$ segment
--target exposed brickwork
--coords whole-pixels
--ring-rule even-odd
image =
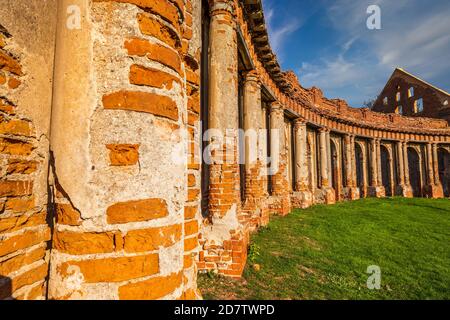
[[[266,226],[269,222],[269,210],[267,202],[268,195],[267,186],[268,181],[267,176],[263,170],[264,166],[261,162],[257,162],[246,174],[245,191],[245,202],[243,205],[243,212],[246,216],[246,220],[248,221],[250,230],[256,230],[262,226]]]
[[[182,183],[179,174],[183,173],[181,165],[173,163],[168,152],[176,140],[181,141],[181,136],[176,130],[186,128],[195,129],[200,108],[198,98],[196,107],[193,101],[199,92],[198,71],[198,57],[192,56],[189,41],[186,48],[182,48],[183,39],[191,38],[192,14],[193,7],[182,1],[138,1],[134,0],[100,1],[95,0],[92,11],[106,20],[111,19],[111,24],[99,23],[93,18],[99,30],[109,35],[111,28],[120,27],[121,19],[136,19],[129,27],[134,29],[132,34],[123,34],[123,40],[110,37],[108,41],[118,41],[124,47],[122,52],[110,49],[111,43],[101,44],[95,43],[98,59],[128,61],[118,68],[119,79],[104,72],[104,68],[98,65],[98,77],[109,77],[106,87],[99,90],[102,110],[106,117],[112,115],[123,120],[125,130],[118,134],[101,134],[98,142],[94,138],[92,150],[103,153],[103,163],[93,163],[92,170],[100,179],[107,173],[116,184],[107,189],[106,196],[96,196],[99,201],[104,201],[105,205],[94,218],[72,200],[73,195],[67,186],[60,192],[62,196],[56,210],[58,219],[53,241],[52,263],[52,276],[57,282],[51,287],[50,296],[56,299],[104,298],[125,299],[196,298],[196,267],[193,262],[197,249],[198,220],[200,195],[199,168],[192,167]],[[147,160],[153,156],[161,157],[161,163],[172,163],[162,175],[156,164],[158,160],[149,168]],[[125,179],[129,180],[128,193],[116,187]],[[128,122],[128,117],[145,118],[148,122],[138,123]],[[146,179],[154,179],[151,189],[140,184]],[[76,290],[68,285],[74,278],[78,279]],[[186,195],[185,213],[182,207],[182,194]],[[98,118],[91,121],[94,127],[102,121]],[[156,181],[166,180],[163,189]],[[139,133],[134,135],[127,133],[136,129]],[[104,291],[103,284],[108,284],[108,289]],[[147,139],[150,129],[153,136]],[[112,171],[103,169],[106,164]],[[191,110],[187,111],[188,99]],[[96,145],[101,140],[103,145]]]
[[[46,204],[35,201],[37,185],[36,181],[45,174],[45,164],[42,158],[37,153],[38,141],[33,123],[24,115],[19,97],[24,85],[30,85],[26,81],[27,71],[17,54],[22,52],[13,52],[8,49],[14,44],[14,37],[5,32],[0,34],[2,41],[0,51],[0,157],[1,168],[0,173],[0,300],[9,298],[20,299],[27,299],[41,298],[45,295],[46,279],[48,275],[47,254],[47,242],[50,238],[50,229],[47,223],[47,215]]]
[[[425,117],[443,119],[450,121],[450,94],[443,91],[408,73],[401,69],[396,69],[375,102],[372,108],[373,111],[388,113],[399,113],[405,116],[420,117]]]
[[[250,234],[269,223],[270,214],[287,215],[294,208],[305,208],[315,203],[332,203],[371,195],[381,197],[386,191],[399,196],[449,197],[450,130],[441,113],[436,119],[388,114],[349,107],[344,100],[325,98],[319,88],[304,89],[293,72],[282,72],[269,44],[260,1],[218,0],[94,0],[80,3],[83,14],[81,29],[67,29],[65,19],[57,19],[56,1],[14,0],[6,10],[0,6],[0,19],[13,27],[17,8],[25,8],[27,3],[40,4],[12,32],[0,31],[0,271],[0,299],[199,299],[197,272],[213,271],[230,277],[240,277],[246,265]],[[241,140],[237,130],[243,129],[272,130],[254,144]],[[59,32],[49,30],[47,39],[30,39],[29,32],[39,29],[35,20],[52,19],[41,26],[57,26]],[[201,140],[211,147],[211,164],[202,163]],[[428,89],[418,86],[415,93],[428,99]],[[60,10],[64,11],[71,1],[60,0]],[[203,129],[220,130],[202,138]],[[210,28],[203,35],[209,40],[202,43],[202,25]],[[45,53],[33,55],[41,47],[49,47]],[[202,74],[202,66],[208,66],[208,74]],[[244,152],[244,165],[238,161]],[[264,163],[269,152],[271,161]]]
[[[169,212],[168,211],[167,204],[164,200],[158,199],[149,199],[147,200],[131,201],[123,203],[119,203],[109,207],[107,210],[107,217],[108,223],[113,224],[122,224],[132,222],[149,221],[147,220],[162,218],[168,216]]]
[[[110,149],[110,162],[112,166],[123,166],[134,165],[138,163],[139,159],[139,145],[123,144],[122,145],[118,144],[111,144],[106,146],[109,151]]]

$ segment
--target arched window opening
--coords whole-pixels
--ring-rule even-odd
[[[414,109],[415,113],[419,113],[423,112],[424,107],[423,104],[423,99],[421,98],[419,99],[417,99],[414,104]]]
[[[446,197],[450,197],[450,153],[446,150],[442,148],[441,147],[438,151],[438,160],[439,174],[439,178],[443,188],[445,198]]]

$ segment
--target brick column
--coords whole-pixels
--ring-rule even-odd
[[[187,82],[198,83],[198,71],[186,66],[181,41],[193,25],[185,18],[191,14],[182,1],[154,0],[138,1],[76,1],[82,13],[82,29],[67,29],[67,9],[74,1],[60,0],[57,30],[53,105],[52,114],[51,151],[54,158],[51,177],[54,182],[56,206],[50,269],[49,299],[138,299],[172,299],[195,298],[195,268],[190,260],[198,249],[197,225],[195,208],[186,215],[191,217],[189,222],[185,222],[185,203],[198,203],[200,192],[198,188],[187,189],[188,172],[185,158],[174,159],[174,141],[185,147],[189,140],[180,132],[187,128],[187,99],[185,91]],[[195,52],[199,49],[191,42],[187,49]],[[171,38],[163,32],[154,32],[158,29],[171,31]],[[96,41],[94,35],[100,36],[103,41]]]
[[[398,177],[400,187],[405,185],[404,165],[403,152],[402,146],[402,142],[397,142],[396,147],[396,149],[398,157]]]
[[[389,162],[390,180],[390,186],[391,190],[390,190],[392,198],[394,195],[395,197],[395,187],[396,181],[394,165],[395,165],[394,158],[395,160],[394,151],[395,153],[394,148],[395,147],[391,146],[389,158]]]
[[[261,162],[262,166],[260,170],[262,182],[262,186],[263,198],[260,206],[262,209],[261,213],[260,226],[267,226],[269,222],[270,218],[270,214],[268,200],[269,195],[268,188],[268,181],[269,177],[268,166],[268,138],[267,134],[269,129],[266,124],[267,106],[266,104],[261,104],[260,112],[261,122],[261,129],[258,135],[259,158]]]
[[[49,263],[51,232],[52,205],[48,182],[49,163],[52,164],[52,158],[49,152],[50,118],[52,107],[53,77],[55,28],[58,1],[25,0],[27,1],[3,1],[0,7],[0,61],[0,243],[0,304],[4,300],[41,300],[46,298]],[[6,311],[4,307],[1,314],[6,318]]]
[[[329,164],[330,164],[330,153],[329,144],[330,146],[329,137],[329,130],[326,128],[320,128],[319,131],[320,168],[321,194],[322,202],[328,204],[332,204],[336,201],[335,197],[335,193],[331,185],[330,177],[331,175]]]
[[[284,108],[277,102],[273,102],[271,106],[270,115],[271,132],[270,137],[271,141],[270,145],[271,149],[270,177],[272,180],[272,195],[269,206],[271,213],[278,214],[283,216],[289,214],[291,206],[289,192],[289,183],[286,177],[285,172],[287,165],[287,156],[285,146],[286,142],[284,130]]]
[[[209,85],[209,138],[211,152],[210,167],[209,218],[210,224],[203,224],[201,232],[201,244],[203,248],[200,258],[199,269],[208,270],[217,270],[222,274],[237,277],[241,275],[246,261],[248,234],[241,208],[239,159],[238,152],[238,116],[238,72],[237,39],[235,16],[235,2],[230,0],[210,0],[210,39],[209,48],[210,52]]]
[[[345,178],[346,188],[343,190],[346,195],[347,199],[351,200],[355,200],[360,198],[360,193],[359,189],[357,185],[356,172],[356,167],[355,144],[355,137],[352,135],[345,135],[344,139],[345,153],[344,161],[345,171]]]
[[[438,144],[434,143],[432,146],[433,156],[433,161],[434,175],[434,179],[435,185],[440,185],[441,189],[442,188],[442,184],[440,180],[439,171],[439,167],[438,148]]]
[[[427,143],[426,148],[426,161],[427,179],[427,183],[424,189],[427,197],[432,198],[442,198],[444,197],[442,184],[440,183],[439,176],[439,172],[438,167],[436,170],[437,158],[437,144]]]
[[[381,153],[381,141],[378,139],[376,139],[376,147],[377,165],[377,185],[384,188],[382,178],[382,172]]]
[[[293,206],[300,208],[305,208],[309,207],[312,203],[312,193],[309,189],[309,185],[308,181],[309,175],[309,170],[307,156],[307,129],[305,120],[299,118],[295,120],[294,126],[295,134],[295,165],[296,189],[293,196]]]
[[[369,196],[376,197],[384,197],[385,195],[384,187],[380,186],[380,179],[379,175],[380,171],[380,162],[379,156],[380,152],[379,151],[380,145],[379,140],[375,139],[370,139],[370,168],[371,176],[370,187],[368,188],[368,192]]]
[[[344,177],[347,188],[353,186],[353,172],[354,168],[353,168],[351,159],[352,155],[351,144],[351,135],[345,135],[344,140],[345,156],[344,161],[345,173],[345,177]]]
[[[328,153],[327,142],[327,129],[323,128],[322,128],[320,129],[319,130],[319,139],[320,161],[320,174],[321,188],[325,188],[329,187],[329,182],[330,184],[329,178],[328,157],[329,157]]]
[[[243,212],[246,216],[251,231],[257,229],[261,224],[266,223],[268,212],[266,197],[266,189],[265,185],[266,173],[264,169],[265,158],[261,158],[261,149],[260,145],[265,141],[259,141],[261,131],[263,126],[261,114],[261,85],[256,71],[251,71],[246,74],[244,86],[244,109],[245,151],[245,167],[246,171],[245,182],[245,196],[243,208]]]
[[[353,169],[351,173],[352,177],[352,182],[354,187],[358,187],[357,182],[357,170],[356,165],[357,167],[356,160],[356,153],[355,149],[356,149],[355,145],[356,145],[355,137],[354,135],[350,135],[350,158],[352,169]]]
[[[407,142],[403,142],[402,145],[403,155],[405,180],[405,185],[411,187],[410,180],[409,158],[408,155],[408,146]]]
[[[406,179],[405,170],[405,157],[403,143],[402,141],[398,141],[396,144],[397,160],[397,172],[398,178],[397,176],[398,181],[395,189],[396,191],[396,195],[406,197],[412,197],[412,190],[410,186],[408,184]]]

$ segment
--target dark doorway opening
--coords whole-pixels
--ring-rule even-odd
[[[439,176],[443,189],[445,198],[446,197],[450,197],[450,155],[448,151],[444,149],[440,148],[438,151],[438,158]]]
[[[330,141],[331,153],[331,181],[332,187],[335,191],[336,200],[340,200],[340,188],[341,190],[339,175],[339,155],[337,150],[338,150],[333,140]]]
[[[408,159],[410,184],[412,188],[414,197],[420,197],[422,192],[421,193],[420,174],[420,159],[418,154],[416,150],[412,148],[408,148]]]
[[[391,197],[393,196],[391,180],[391,158],[389,152],[385,146],[381,145],[381,164],[382,182],[384,189],[385,187],[386,196]]]
[[[363,166],[364,160],[364,155],[362,150],[359,144],[356,143],[355,146],[356,174],[357,186],[359,187],[360,191],[360,196],[361,198],[365,197],[364,178],[364,170]]]
[[[294,122],[288,119],[287,122],[289,125],[289,132],[290,138],[289,140],[290,144],[289,148],[290,154],[289,153],[290,161],[289,172],[292,191],[296,191],[296,169],[295,171],[296,163],[296,146],[295,129]]]
[[[209,81],[209,51],[210,27],[209,6],[207,0],[202,0],[202,40],[201,63],[201,86],[200,90],[201,104],[201,121],[200,144],[202,153],[208,147],[209,142],[204,140],[205,133],[209,127]],[[201,177],[201,193],[202,191],[201,209],[203,217],[209,217],[209,212],[208,208],[209,202],[210,171],[209,165],[205,160],[202,154]]]

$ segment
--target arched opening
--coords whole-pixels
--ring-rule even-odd
[[[450,197],[450,155],[448,151],[442,148],[441,147],[438,151],[438,158],[439,176],[443,189],[445,198],[446,197]]]
[[[338,149],[335,143],[332,139],[330,144],[331,152],[331,184],[333,189],[335,190],[336,200],[340,200],[340,191],[341,187],[339,175],[340,168],[339,163],[339,158]]]
[[[384,189],[385,187],[386,196],[390,197],[393,196],[391,178],[391,158],[390,154],[388,150],[385,146],[381,145],[381,164],[382,182]]]
[[[412,188],[414,197],[420,197],[421,195],[420,162],[419,154],[417,152],[414,148],[408,148],[408,158],[409,172],[410,184]]]
[[[365,197],[364,175],[364,166],[363,168],[364,160],[364,155],[361,147],[357,142],[355,145],[356,169],[356,178],[357,186],[359,187],[360,191],[360,196],[361,198]]]

